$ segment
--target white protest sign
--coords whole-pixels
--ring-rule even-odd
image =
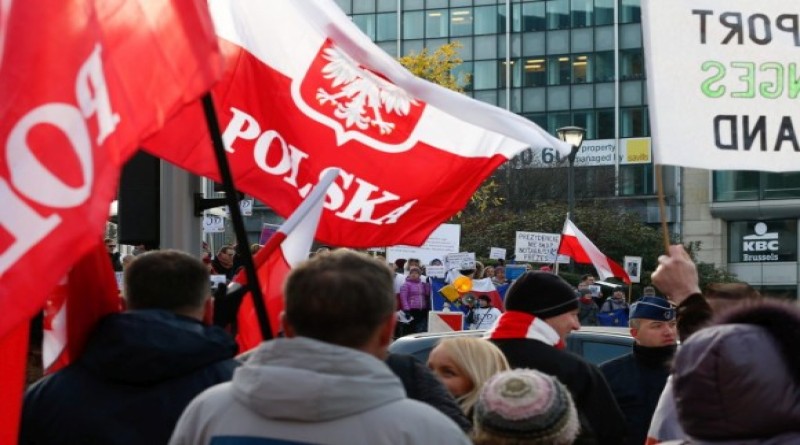
[[[550,264],[555,263],[561,235],[556,233],[549,233],[516,231],[515,260],[519,262],[523,262],[546,263]],[[569,258],[562,255],[558,255],[558,263],[569,263]]]
[[[490,250],[489,258],[492,259],[505,259],[506,257],[506,249],[497,247],[491,247]]]
[[[797,3],[780,0],[651,0],[641,2],[650,118],[654,144],[655,163],[708,169],[782,171],[797,171],[800,149],[794,124],[800,92],[798,53],[800,42]]]
[[[624,267],[632,283],[639,283],[641,278],[642,257],[636,256],[624,256]]]
[[[386,257],[388,262],[392,263],[397,259],[403,258],[404,259],[415,258],[421,260],[422,264],[428,264],[435,259],[442,261],[447,254],[460,251],[460,236],[461,226],[458,224],[442,224],[431,234],[423,245],[419,247],[401,245],[391,246],[386,248]]]
[[[242,216],[252,216],[253,213],[254,199],[247,199],[239,201],[240,212],[241,212]],[[224,206],[223,209],[225,215],[228,216],[230,215],[230,211],[228,206]]]
[[[428,265],[425,269],[426,276],[440,278],[444,278],[446,274],[446,270],[444,265]]]
[[[448,270],[456,270],[454,271],[475,269],[476,265],[475,256],[474,252],[462,252],[458,253],[452,253],[445,256],[445,264]]]
[[[224,224],[224,219],[222,216],[214,215],[205,215],[203,219],[203,233],[219,233],[225,231]]]

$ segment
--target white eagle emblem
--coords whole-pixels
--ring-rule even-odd
[[[388,135],[394,130],[395,124],[384,119],[385,115],[393,113],[399,116],[407,116],[412,105],[418,104],[407,92],[377,75],[361,67],[345,54],[334,48],[325,48],[323,58],[329,62],[322,69],[323,77],[331,81],[331,87],[339,90],[332,93],[321,87],[317,89],[316,98],[320,105],[330,104],[335,107],[333,114],[336,118],[343,120],[346,128],[354,126],[365,131],[371,126],[376,127],[382,135]]]

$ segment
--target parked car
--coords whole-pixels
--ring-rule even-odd
[[[596,365],[621,356],[631,352],[634,341],[629,332],[629,328],[615,327],[603,327],[587,326],[571,333],[567,339],[567,349]],[[469,330],[448,332],[411,334],[397,339],[389,347],[389,352],[412,355],[423,363],[427,362],[428,356],[440,339],[461,336],[482,337],[486,331],[482,330]]]

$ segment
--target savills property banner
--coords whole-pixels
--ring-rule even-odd
[[[642,0],[642,21],[655,163],[710,169],[733,169],[775,171],[796,171],[800,163],[800,146],[794,124],[800,124],[798,101],[800,94],[800,74],[798,54],[800,50],[800,24],[797,3],[775,0]]]

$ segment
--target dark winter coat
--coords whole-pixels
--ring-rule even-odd
[[[618,445],[623,443],[626,432],[625,420],[603,376],[596,367],[575,354],[557,349],[542,342],[530,339],[501,339],[492,340],[503,352],[512,368],[531,368],[557,377],[571,392],[581,419],[581,434],[575,444],[597,443],[603,445]]]
[[[690,443],[796,444],[800,442],[800,354],[796,351],[800,342],[800,310],[797,306],[765,301],[755,305],[743,305],[723,316],[717,325],[696,331],[681,347],[676,356],[674,367],[674,388],[680,422],[687,434],[696,440]]]
[[[463,412],[457,402],[444,386],[429,369],[412,356],[403,354],[390,354],[386,361],[389,367],[402,382],[408,398],[418,400],[434,407],[456,422],[463,431],[467,432],[472,428],[472,423]]]
[[[233,359],[237,349],[235,341],[220,328],[206,326],[196,320],[160,310],[142,310],[109,315],[101,320],[89,339],[85,351],[75,363],[31,386],[25,396],[19,444],[105,444],[166,444],[182,411],[195,396],[210,386],[230,380],[238,362]]]
[[[627,444],[634,445],[641,445],[645,443],[649,426],[660,396],[666,383],[669,373],[669,367],[675,350],[675,346],[650,348],[634,345],[633,352],[600,365],[600,369],[608,383],[615,398],[625,417],[628,428]]]

